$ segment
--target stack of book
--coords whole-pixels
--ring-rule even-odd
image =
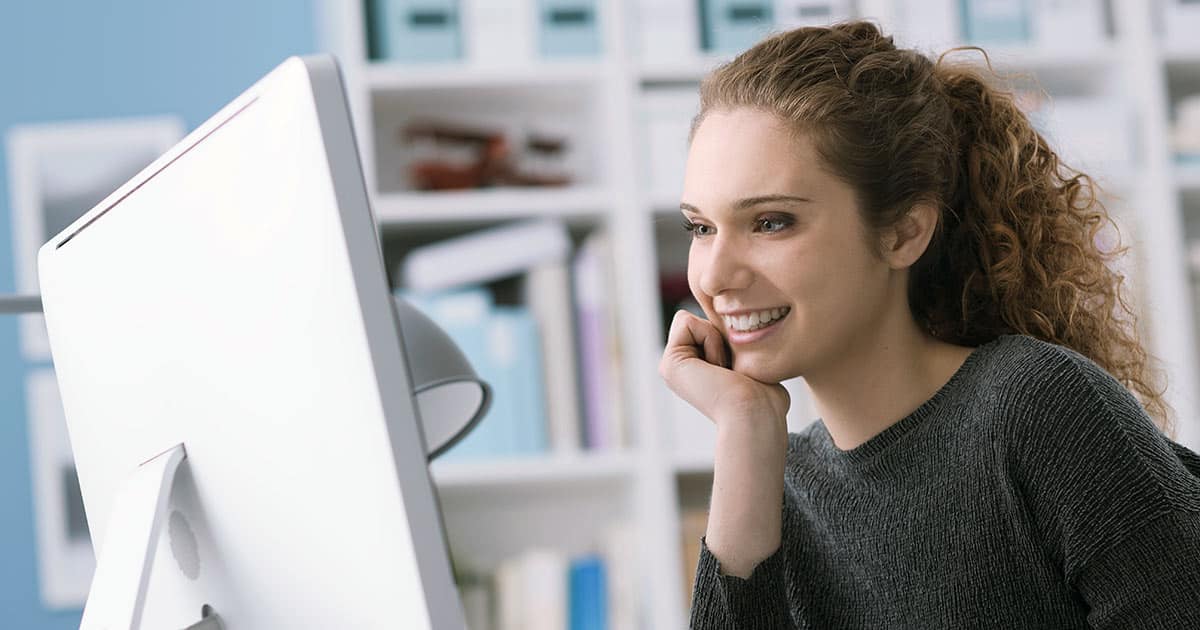
[[[601,230],[590,234],[573,254],[570,235],[561,221],[532,220],[490,229],[413,249],[399,271],[404,287],[398,294],[432,317],[454,339],[478,373],[493,388],[493,406],[473,432],[443,455],[447,458],[484,457],[621,449],[629,444],[625,420],[617,319],[611,296],[612,272],[608,238]],[[497,304],[489,286],[517,279],[519,305]]]
[[[633,541],[632,531],[626,523],[620,523],[608,528],[596,551],[574,554],[551,548],[531,548],[505,560],[489,575],[475,573],[459,575],[459,587],[469,628],[476,630],[633,630],[638,627]]]

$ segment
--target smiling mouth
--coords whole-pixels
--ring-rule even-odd
[[[783,318],[791,311],[790,307],[777,307],[739,316],[722,316],[726,328],[732,331],[741,333],[750,332],[769,326]]]

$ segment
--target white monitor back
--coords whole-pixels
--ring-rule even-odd
[[[369,208],[340,77],[332,56],[290,58],[39,250],[40,283],[51,346],[92,538],[102,551],[115,492],[139,464],[182,442],[188,455],[174,484],[150,582],[142,628],[185,627],[199,620],[201,605],[212,605],[229,630],[267,628],[463,628],[465,624],[454,584],[373,219]]]

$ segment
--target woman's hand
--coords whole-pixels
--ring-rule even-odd
[[[673,318],[666,347],[659,365],[659,373],[673,392],[721,427],[722,423],[769,418],[785,423],[791,397],[782,385],[763,383],[732,370],[732,357],[721,331],[708,320],[702,319],[685,310],[679,310]]]
[[[718,327],[681,309],[674,317],[659,370],[669,388],[718,425],[715,445],[713,487],[706,533],[706,545],[720,563],[724,574],[748,578],[756,565],[779,549],[781,542],[783,482],[787,445],[786,414],[791,400],[783,385],[760,382],[730,369],[732,356]]]

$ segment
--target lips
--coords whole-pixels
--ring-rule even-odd
[[[762,327],[766,327],[771,323],[786,316],[790,310],[788,306],[763,309],[742,311],[734,313],[722,314],[723,323],[727,329],[743,332],[749,332]]]
[[[760,322],[749,330],[739,330],[735,327],[728,324],[728,317],[725,329],[727,339],[731,345],[742,345],[757,342],[773,334],[781,328],[780,323],[786,320],[790,313],[790,309],[784,309],[781,315],[773,319],[769,319],[765,326]]]

